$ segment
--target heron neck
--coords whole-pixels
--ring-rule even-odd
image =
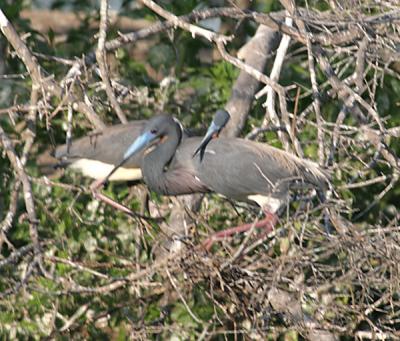
[[[154,191],[161,194],[168,194],[167,181],[168,171],[169,171],[167,167],[174,156],[177,149],[180,143],[181,137],[181,132],[179,131],[167,136],[166,140],[155,147],[156,148],[144,157],[143,166],[143,171],[144,179],[149,188]]]

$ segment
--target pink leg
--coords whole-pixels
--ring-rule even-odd
[[[216,233],[210,237],[202,244],[204,248],[208,251],[214,243],[214,242],[223,240],[235,234],[248,231],[254,226],[256,228],[263,228],[267,234],[272,231],[278,219],[276,214],[266,211],[265,214],[265,218],[261,220],[256,223],[252,223],[241,225],[221,231]]]
[[[104,179],[99,179],[95,180],[90,186],[90,189],[93,191],[97,191],[101,189],[104,185]]]
[[[101,189],[104,185],[104,181],[105,180],[101,179],[99,180],[95,180],[90,186],[93,196],[97,199],[102,201],[118,210],[119,210],[131,216],[137,216],[135,213],[125,206],[117,202],[105,195],[100,192]]]

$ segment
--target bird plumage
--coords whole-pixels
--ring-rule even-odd
[[[65,144],[57,147],[54,154],[55,159],[44,153],[42,168],[46,168],[46,173],[51,173],[51,169],[62,167],[67,167],[79,171],[85,176],[100,180],[106,177],[116,165],[118,165],[123,159],[124,153],[132,143],[141,133],[147,121],[148,120],[138,120],[136,121],[131,121],[126,124],[120,124],[107,127],[103,130],[95,132],[83,137],[77,139],[73,139],[69,147]],[[121,181],[138,180],[142,178],[141,164],[143,157],[143,153],[138,153],[127,160],[109,179],[112,181]],[[186,136],[192,135],[193,132],[185,130],[183,134]]]
[[[122,159],[124,152],[138,135],[139,136],[145,125],[146,120],[130,121],[126,124],[120,124],[108,127],[103,130],[78,139],[74,139],[69,147],[65,144],[56,148],[55,157],[63,162],[67,166],[83,159],[89,160],[93,160],[110,165],[117,165]],[[124,168],[139,168],[141,163],[142,155],[140,153],[126,161]]]
[[[198,179],[209,189],[232,199],[243,201],[249,201],[249,196],[260,194],[278,198],[284,196],[293,183],[300,182],[322,188],[326,187],[328,183],[327,175],[312,161],[301,159],[293,155],[268,145],[238,138],[219,138],[211,141],[206,149],[202,162],[199,157],[194,159],[194,168]],[[175,158],[177,164],[183,164],[192,150],[201,142],[199,138],[191,138],[183,142],[177,150]]]
[[[175,195],[213,191],[235,200],[256,202],[262,206],[261,200],[254,200],[256,195],[280,199],[286,195],[291,184],[295,182],[301,182],[322,188],[326,187],[329,181],[323,171],[312,161],[301,159],[291,154],[268,145],[252,141],[235,138],[221,138],[211,140],[201,161],[200,156],[192,157],[194,151],[203,139],[196,137],[180,137],[180,127],[170,115],[156,116],[145,125],[143,133],[149,134],[149,144],[133,148],[135,152],[145,148],[142,170],[146,184],[153,190],[163,195]]]

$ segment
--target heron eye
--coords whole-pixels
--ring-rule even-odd
[[[153,129],[150,131],[152,134],[156,134],[157,133],[157,129]]]

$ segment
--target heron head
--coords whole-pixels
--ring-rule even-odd
[[[179,121],[173,117],[169,115],[159,115],[152,118],[146,123],[140,136],[138,136],[134,142],[127,149],[124,154],[124,160],[130,159],[130,157],[144,149],[148,149],[157,145],[166,141],[174,130],[176,133],[180,142],[182,135],[182,127]],[[147,153],[150,151],[146,151]]]
[[[226,110],[222,109],[219,109],[215,114],[212,122],[208,129],[206,134],[202,140],[200,144],[193,155],[193,157],[200,153],[200,160],[202,160],[204,156],[205,151],[208,144],[213,138],[217,138],[222,129],[223,129],[229,120],[230,119],[230,115]]]

